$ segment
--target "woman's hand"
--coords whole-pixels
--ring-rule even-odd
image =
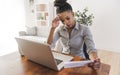
[[[50,44],[52,43],[54,31],[57,26],[59,25],[59,22],[60,20],[58,16],[57,17],[53,19],[52,24],[52,25],[48,38],[47,43]]]
[[[100,69],[101,63],[99,58],[95,58],[97,59],[93,60],[93,62],[87,65],[90,67],[91,67],[96,70]]]
[[[92,52],[89,54],[90,60],[94,61],[93,62],[89,64],[89,66],[96,70],[99,69],[100,69],[101,64],[100,59],[101,58],[98,58],[97,52]]]
[[[52,28],[56,28],[59,24],[59,22],[60,20],[58,16],[54,18],[52,22]]]

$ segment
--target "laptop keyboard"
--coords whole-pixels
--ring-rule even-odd
[[[57,64],[57,65],[61,63],[62,62],[64,61],[57,59],[55,59],[55,60]]]

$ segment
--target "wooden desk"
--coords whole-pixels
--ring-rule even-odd
[[[62,69],[62,70],[58,72],[43,66],[30,61],[26,61],[28,60],[24,57],[21,57],[18,52],[16,52],[0,57],[0,75],[109,75],[110,67],[110,66],[106,64],[102,64],[101,67],[102,68],[98,71],[93,70],[87,66],[82,67],[78,68],[74,68]],[[76,57],[75,56],[74,60],[81,60],[80,58]]]

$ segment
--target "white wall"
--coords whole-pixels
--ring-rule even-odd
[[[97,50],[98,49],[110,50],[113,51],[120,52],[120,32],[119,34],[120,30],[120,0],[77,0],[71,1],[73,0],[67,0],[72,4],[74,11],[79,9],[80,10],[84,9],[82,8],[88,7],[89,11],[89,12],[93,13],[95,17],[94,20],[93,25],[90,27],[93,35],[94,37],[95,42]]]
[[[25,18],[24,5],[24,1],[22,0],[0,0],[0,55],[4,53],[2,52],[11,52],[18,49],[17,48],[16,42],[14,38],[14,37],[18,35],[18,31],[23,30],[24,30],[25,22]]]

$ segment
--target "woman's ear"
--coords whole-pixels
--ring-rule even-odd
[[[74,17],[74,12],[73,11],[71,12]]]

